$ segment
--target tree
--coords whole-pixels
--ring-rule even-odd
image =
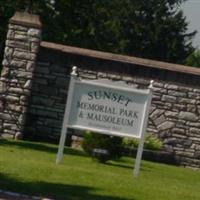
[[[51,0],[35,1],[33,9],[35,13],[40,14],[43,24],[43,39],[49,41],[87,48],[100,50],[148,58],[179,63],[183,63],[186,57],[194,51],[191,41],[196,32],[187,33],[187,29],[188,25],[182,11],[178,9],[183,0],[111,0],[105,0],[101,1],[91,0]],[[1,0],[0,5],[4,12],[0,12],[3,16],[4,22],[0,33],[0,37],[5,37],[5,22],[14,12],[15,7],[19,9],[25,9],[27,1],[23,0],[14,1],[8,0]]]
[[[187,65],[195,67],[200,67],[200,50],[199,50],[197,51],[196,51],[189,55],[186,60],[185,63]]]

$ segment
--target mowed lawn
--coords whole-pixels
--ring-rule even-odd
[[[133,171],[134,159],[130,158],[123,158],[119,161],[111,161],[106,164],[99,164],[86,155],[81,151],[66,148],[62,163],[58,165],[54,164],[57,150],[57,146],[48,144],[40,143],[24,142],[4,140],[0,139],[0,189],[23,193],[49,197],[59,200],[200,200],[200,172],[173,166],[143,161],[139,178],[133,178]]]

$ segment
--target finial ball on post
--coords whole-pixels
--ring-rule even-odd
[[[77,76],[77,68],[78,67],[74,66],[73,65],[71,75]]]
[[[153,87],[154,80],[151,80],[149,86],[150,89],[154,88]]]

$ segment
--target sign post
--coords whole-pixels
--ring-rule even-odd
[[[69,86],[68,95],[66,105],[63,121],[61,133],[59,145],[59,148],[57,154],[56,160],[56,164],[60,163],[61,159],[62,159],[65,143],[67,132],[67,127],[69,119],[70,110],[72,101],[72,96],[74,91],[74,87],[75,81],[77,78],[77,68],[75,65],[72,69],[72,71]]]
[[[151,80],[149,87],[149,93],[148,100],[146,104],[146,110],[145,108],[146,112],[144,113],[145,117],[144,115],[145,120],[144,118],[144,122],[141,138],[139,141],[139,145],[137,151],[136,159],[135,161],[135,165],[133,173],[136,178],[139,175],[141,159],[142,159],[143,148],[145,140],[145,133],[148,121],[149,110],[151,103],[152,96],[153,82],[155,81]]]
[[[124,137],[138,138],[140,141],[137,153],[134,172],[134,176],[138,176],[139,172],[143,149],[143,146],[145,138],[145,134],[148,118],[148,114],[152,96],[152,88],[153,80],[148,89],[135,89],[123,84],[113,84],[112,80],[105,84],[105,80],[101,81],[97,80],[93,81],[88,81],[77,78],[76,67],[73,67],[70,82],[67,101],[66,105],[61,134],[58,152],[57,154],[56,163],[60,162],[62,158],[67,131],[68,128],[93,131],[97,133],[105,134]]]

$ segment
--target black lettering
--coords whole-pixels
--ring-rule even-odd
[[[79,118],[83,118],[83,112],[81,110],[78,116]]]
[[[109,91],[99,90],[97,91],[91,91],[87,93],[88,97],[88,100],[92,100],[96,99],[98,100],[103,99],[110,100],[114,102],[118,102],[120,104],[124,104],[122,105],[128,106],[129,103],[134,101],[132,101],[132,99],[127,98],[129,97],[125,97],[125,96],[114,92],[114,93]]]
[[[104,91],[104,100],[106,96],[107,99],[111,99],[111,93],[109,92]]]
[[[77,108],[78,108],[82,107],[79,105],[81,104],[79,100],[77,103]]]
[[[138,112],[136,110],[134,113],[134,118],[138,119]]]
[[[117,93],[113,93],[112,97],[112,101],[116,101],[118,97],[118,94]]]
[[[95,90],[94,95],[96,99],[101,99],[101,95],[102,97],[101,92],[102,91],[96,91]]]
[[[88,100],[92,100],[94,98],[91,91],[90,93],[89,91],[88,96],[89,96]]]
[[[127,102],[126,100],[125,106],[127,106],[131,101],[132,103],[132,100],[128,98],[127,97]]]
[[[94,114],[92,113],[88,113],[87,115],[87,119],[94,120],[93,117],[94,119]]]
[[[123,103],[125,99],[126,98],[122,95],[119,95],[118,101],[117,102],[121,104],[123,104]]]

